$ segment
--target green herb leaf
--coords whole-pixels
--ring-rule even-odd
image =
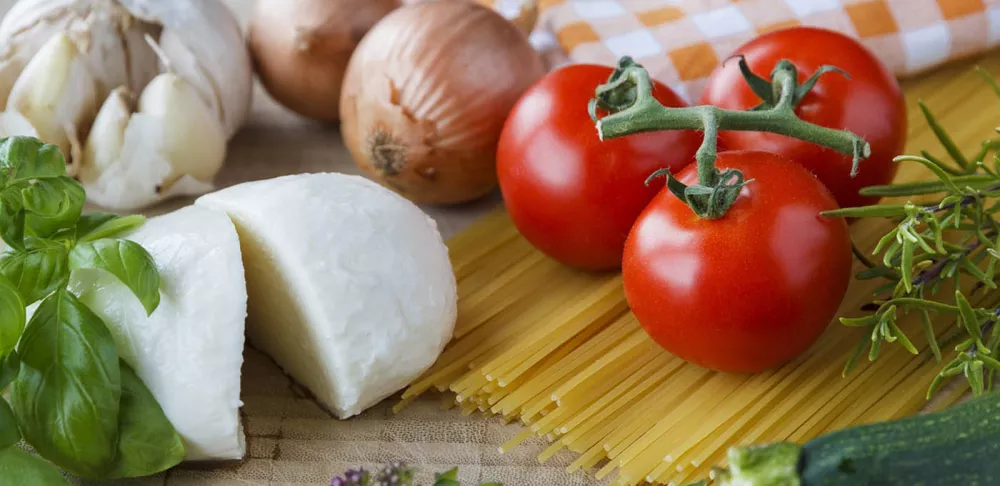
[[[947,152],[957,164],[960,168],[967,169],[969,166],[969,161],[960,150],[949,135],[937,121],[933,114],[921,100],[918,104],[929,126]]]
[[[842,371],[842,377],[846,377],[856,366],[858,360],[865,348],[870,343],[870,339],[864,337],[854,347]]]
[[[949,191],[947,186],[942,180],[928,180],[924,181],[886,185],[863,187],[858,193],[864,196],[885,197],[896,197],[931,194]],[[952,181],[957,184],[971,185],[975,187],[985,187],[993,184],[997,181],[994,177],[986,175],[965,175],[952,177]]]
[[[832,217],[861,218],[859,217],[900,217],[906,215],[906,205],[874,205],[871,206],[844,208],[822,212],[821,214],[825,216]]]
[[[919,353],[917,348],[913,344],[908,337],[899,327],[895,321],[891,321],[891,327],[895,337],[905,349],[911,353],[911,354],[916,355]]]
[[[22,362],[19,377],[12,383],[10,393],[13,407],[25,439],[44,457],[71,473],[84,478],[100,478],[109,470],[116,456],[118,435],[118,415],[121,392],[121,379],[116,348],[111,334],[103,322],[70,292],[60,289],[42,301],[27,326],[18,349]]]
[[[982,340],[982,331],[979,318],[964,295],[960,291],[956,291],[956,300],[962,320],[969,334],[977,341]]]
[[[883,265],[878,265],[878,266],[866,268],[858,272],[855,278],[862,280],[867,280],[877,278],[899,278],[898,272],[891,268]]]
[[[936,338],[929,312],[925,309],[921,309],[920,311],[923,330],[929,346],[936,361],[940,363],[942,357],[939,345]]]
[[[913,277],[912,272],[913,266],[915,245],[913,241],[907,238],[903,243],[902,248],[902,256],[900,265],[901,271],[901,278],[907,292],[911,292],[913,284],[912,285]]]
[[[874,333],[871,341],[871,345],[869,351],[869,361],[875,361],[880,353],[881,344],[881,340],[876,338]]]
[[[458,468],[454,468],[444,473],[435,474],[435,481],[434,486],[460,486],[458,479]]]
[[[0,395],[0,450],[13,446],[19,442],[21,438],[16,419],[7,401]]]
[[[5,278],[0,278],[0,358],[5,357],[14,350],[25,326],[25,305],[16,287]]]
[[[955,193],[961,193],[961,191],[951,178],[945,171],[943,167],[937,163],[933,162],[929,157],[920,157],[904,155],[905,156],[898,156],[893,160],[897,162],[908,161],[917,162],[923,165],[934,173],[939,179],[943,181],[947,188]]]
[[[52,144],[47,144],[36,138],[16,136],[0,140],[0,169],[7,177],[3,179],[4,182],[9,181],[14,182],[32,179],[44,179],[66,176],[66,164],[64,156],[58,147]]]
[[[936,157],[931,154],[925,150],[921,150],[921,156],[929,162],[932,163],[942,170],[952,175],[957,176],[961,175],[963,172],[957,169],[952,167]]]
[[[24,244],[25,212],[23,209],[22,198],[18,189],[8,189],[0,192],[0,236],[7,245],[16,250],[24,250]]]
[[[76,228],[76,240],[84,242],[113,237],[125,232],[141,226],[145,221],[145,217],[141,215],[135,215],[121,216],[109,213],[94,212],[81,215]]]
[[[74,179],[64,176],[54,178],[38,180],[21,191],[24,200],[23,205],[27,214],[25,222],[27,228],[36,236],[47,237],[61,229],[74,227],[81,215],[85,199],[85,192],[81,184]]]
[[[140,301],[149,315],[159,306],[159,276],[154,260],[142,246],[129,240],[108,239],[79,243],[70,254],[70,268],[74,270],[88,268],[105,270],[114,275],[126,285]]]
[[[10,354],[0,360],[0,395],[4,392],[9,384],[17,377],[20,367],[20,357],[16,351],[12,351]]]
[[[25,305],[29,305],[42,299],[49,295],[57,289],[64,286],[70,275],[67,249],[56,246],[49,247],[40,246],[23,252],[10,252],[0,255],[0,274],[16,286],[20,293]]]
[[[879,321],[879,317],[876,313],[871,315],[855,318],[847,318],[843,317],[839,319],[842,324],[849,327],[867,327],[871,326],[875,324]]]
[[[122,390],[119,415],[119,431],[118,454],[110,471],[105,477],[109,479],[139,477],[155,474],[165,470],[181,462],[185,453],[184,447],[180,438],[152,394],[131,368],[122,360],[120,364]]]
[[[1000,361],[997,360],[985,355],[979,355],[978,359],[983,362],[984,365],[995,371],[1000,371]]]
[[[58,469],[52,464],[17,447],[9,447],[0,451],[0,478],[17,478],[17,486],[57,486],[70,484]]]

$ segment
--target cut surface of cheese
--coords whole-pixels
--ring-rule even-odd
[[[152,393],[183,440],[188,461],[241,459],[245,453],[245,440],[239,416],[241,372],[247,297],[238,237],[229,218],[223,213],[200,207],[191,206],[149,220],[138,229],[120,237],[140,243],[153,257],[161,278],[161,300],[158,308],[147,317],[142,305],[126,286],[110,274],[99,270],[76,270],[72,276],[68,287],[110,327],[123,360],[130,364]]]
[[[199,198],[195,204],[228,212],[240,236],[246,271],[249,302],[247,332],[251,344],[271,356],[289,375],[311,390],[322,405],[342,419],[353,416],[402,388],[433,364],[453,333],[457,310],[456,283],[445,246],[434,221],[411,202],[362,177],[326,173],[288,176],[237,185]]]

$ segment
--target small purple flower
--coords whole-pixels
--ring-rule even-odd
[[[385,467],[376,477],[376,485],[381,486],[411,486],[413,483],[413,471],[407,467],[404,463],[398,462],[394,462]]]
[[[358,469],[350,469],[344,473],[343,477],[336,477],[331,480],[331,486],[369,486],[370,474],[362,468]]]

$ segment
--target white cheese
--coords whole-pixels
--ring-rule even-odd
[[[240,400],[239,395],[247,298],[238,237],[231,222],[225,214],[200,207],[187,207],[166,215],[154,218],[125,238],[138,242],[152,255],[161,276],[161,299],[159,307],[148,317],[140,303],[125,285],[106,272],[95,270],[77,270],[72,275],[69,288],[112,329],[121,355],[134,369],[150,390],[183,440],[186,450],[186,460],[230,460],[243,458],[245,451],[244,436],[239,417]]]
[[[312,391],[321,404],[343,419],[357,414],[407,385],[433,363],[452,335],[456,316],[456,284],[447,251],[434,221],[409,201],[364,178],[338,174],[304,174],[242,184],[200,197],[195,204],[228,212],[239,232],[246,271],[249,301],[247,333],[252,345],[270,355],[287,373]]]

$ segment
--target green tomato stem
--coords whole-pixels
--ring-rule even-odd
[[[827,67],[802,86],[798,85],[796,68],[787,60],[780,61],[772,72],[772,90],[777,99],[773,104],[766,100],[760,105],[749,111],[728,110],[708,105],[678,108],[667,108],[652,96],[652,82],[648,73],[642,66],[627,57],[621,59],[618,68],[606,84],[598,87],[589,108],[601,141],[639,133],[666,130],[698,130],[703,132],[703,142],[696,154],[699,189],[692,188],[676,183],[668,185],[672,192],[690,205],[700,216],[712,219],[722,217],[735,200],[739,190],[746,183],[737,171],[719,172],[715,165],[717,154],[717,138],[719,130],[768,132],[788,136],[830,148],[853,157],[852,176],[856,175],[860,161],[871,155],[870,145],[860,137],[848,131],[826,128],[799,119],[794,112],[795,106],[805,93],[801,88],[811,88],[819,74],[839,70]],[[765,81],[759,78],[749,79],[752,75],[741,57],[741,67],[751,85]],[[599,107],[612,113],[598,120],[595,110]],[[672,177],[666,171],[655,174]]]

